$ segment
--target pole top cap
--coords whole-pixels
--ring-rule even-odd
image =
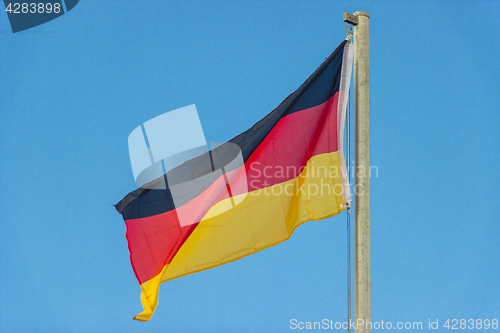
[[[369,20],[370,17],[369,13],[368,13],[364,11],[357,11],[353,14],[356,16],[364,16],[368,17]]]

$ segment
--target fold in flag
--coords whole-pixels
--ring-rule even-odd
[[[328,218],[343,211],[352,200],[343,152],[343,137],[346,107],[352,67],[353,47],[349,41],[343,41],[310,77],[274,110],[248,130],[229,141],[232,146],[241,148],[231,154],[231,149],[217,162],[214,157],[223,145],[209,152],[212,164],[202,163],[202,156],[190,160],[167,172],[166,180],[170,173],[187,174],[196,179],[209,175],[218,168],[223,168],[223,174],[209,183],[201,181],[195,195],[186,191],[182,205],[173,202],[170,183],[163,189],[140,188],[130,193],[114,207],[123,215],[127,229],[126,233],[132,266],[142,290],[141,299],[144,311],[133,318],[142,321],[150,320],[158,303],[159,286],[163,282],[228,263],[287,240],[298,226],[308,221]],[[236,155],[242,155],[243,167],[237,168],[225,167]],[[181,222],[180,215],[190,213],[191,222]]]

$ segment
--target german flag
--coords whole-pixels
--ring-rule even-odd
[[[279,106],[248,130],[228,142],[241,149],[236,151],[219,147],[209,152],[214,164],[202,163],[203,156],[192,159],[167,172],[166,176],[188,174],[194,178],[202,178],[225,165],[240,153],[245,164],[238,168],[226,168],[225,175],[204,183],[196,195],[185,195],[182,205],[174,204],[170,183],[163,189],[140,188],[130,193],[115,206],[125,219],[131,263],[142,290],[141,299],[144,311],[133,318],[142,321],[150,320],[157,306],[160,283],[228,263],[287,240],[298,226],[310,220],[320,220],[339,214],[350,203],[351,197],[342,147],[346,105],[352,64],[352,44],[347,40],[342,42],[314,73],[294,92],[285,99]],[[190,213],[190,223],[183,223],[178,216]],[[227,156],[215,161],[218,150]]]

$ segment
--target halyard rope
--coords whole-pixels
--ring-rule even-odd
[[[347,250],[347,317],[348,333],[352,332],[351,331],[350,323],[351,321],[351,255],[351,251],[350,220],[350,209],[352,205],[348,204],[347,209]],[[346,148],[347,164],[348,180],[350,185],[351,177],[351,168],[350,161],[351,163],[350,152],[350,129],[351,131],[350,114],[351,109],[350,106],[350,87],[346,87],[349,89],[348,98],[347,110],[346,115]],[[347,21],[346,23],[346,37],[349,43],[351,43],[353,34],[352,25],[350,25],[350,29],[348,31]]]
[[[350,326],[351,314],[351,254],[350,218],[350,205],[348,205],[347,210],[347,310],[348,322],[347,320],[348,328],[348,332],[351,332]],[[349,93],[348,98],[348,103],[346,119],[347,124],[346,129],[346,143],[347,167],[349,183],[350,185],[351,178],[350,155],[350,99],[350,91]]]

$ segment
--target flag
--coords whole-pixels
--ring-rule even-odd
[[[213,163],[202,163],[202,156],[188,161],[167,173],[189,174],[200,179],[225,165],[239,153],[243,159],[244,167],[237,168],[225,167],[224,175],[200,185],[202,189],[195,195],[187,191],[182,205],[174,204],[170,187],[175,186],[168,183],[165,189],[138,188],[114,206],[124,217],[132,267],[142,289],[141,300],[144,311],[133,318],[142,321],[150,320],[157,306],[160,283],[228,263],[287,240],[298,226],[310,220],[320,220],[339,214],[352,201],[343,152],[343,137],[346,107],[352,67],[353,45],[347,40],[341,43],[307,80],[275,109],[249,129],[228,142],[241,150],[228,154],[217,163],[215,157],[219,147],[209,152]],[[190,223],[181,218],[187,214],[191,216]]]

